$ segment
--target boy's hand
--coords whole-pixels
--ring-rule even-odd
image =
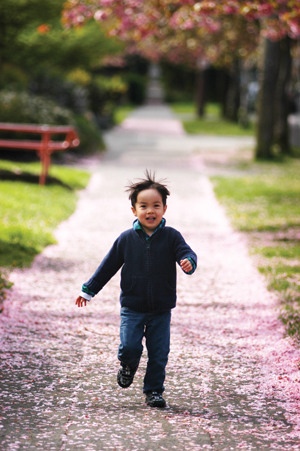
[[[192,271],[193,267],[191,262],[187,259],[185,259],[180,261],[180,265],[183,271],[187,273],[191,271]]]
[[[76,300],[75,304],[79,307],[87,306],[86,305],[87,301],[83,297],[79,296]]]

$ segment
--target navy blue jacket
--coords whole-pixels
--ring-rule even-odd
[[[91,292],[98,293],[103,287],[121,267],[121,291],[120,298],[121,306],[140,312],[149,312],[169,310],[175,307],[176,303],[176,261],[179,265],[182,259],[191,258],[197,266],[197,256],[187,244],[181,234],[172,227],[160,227],[147,241],[144,231],[131,229],[124,232],[119,236],[106,256],[92,277],[84,285]]]

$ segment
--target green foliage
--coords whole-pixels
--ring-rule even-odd
[[[8,64],[4,64],[0,73],[0,90],[7,88],[12,88],[10,89],[25,91],[23,90],[27,89],[29,78],[27,74],[19,68],[15,66]]]
[[[300,248],[299,244],[300,234],[300,182],[299,178],[300,162],[296,160],[286,160],[286,163],[260,164],[264,170],[264,174],[257,174],[258,164],[255,165],[256,171],[250,175],[238,177],[212,177],[217,197],[225,206],[234,226],[239,230],[247,232],[250,240],[251,250],[254,254],[260,271],[267,277],[270,289],[278,292],[282,307],[280,316],[286,327],[287,333],[300,341]]]
[[[0,313],[3,311],[2,304],[6,297],[6,290],[8,290],[13,285],[1,271],[0,272]]]
[[[110,93],[113,97],[113,95],[118,96],[123,94],[127,91],[128,87],[126,83],[124,82],[120,76],[115,75],[115,76],[110,77],[102,76],[98,76],[94,77],[93,81],[100,90]]]
[[[52,0],[46,3],[42,0],[2,0],[0,6],[0,91],[0,121],[19,123],[42,123],[62,125],[67,124],[76,125],[81,139],[81,145],[74,152],[89,152],[104,148],[100,129],[105,129],[112,125],[114,108],[127,89],[127,85],[119,77],[105,78],[92,75],[101,67],[103,57],[122,51],[123,45],[117,39],[107,37],[99,24],[92,20],[84,26],[66,30],[61,24],[61,13],[65,0]]]
[[[34,96],[24,92],[18,92],[9,90],[0,91],[0,122],[25,123],[47,124],[68,125],[73,124],[73,119],[72,114],[70,111],[59,106],[50,100],[39,96]]]
[[[118,76],[109,77],[101,76],[95,76],[87,87],[89,95],[89,108],[93,113],[99,127],[104,130],[110,128],[113,124],[113,119],[115,107],[120,103],[122,98],[127,90],[127,84]]]
[[[25,92],[5,91],[0,91],[0,122],[25,123],[59,125],[72,125],[76,127],[80,138],[80,146],[71,150],[75,153],[91,153],[91,152],[104,149],[104,144],[101,133],[91,117],[75,115],[69,109],[63,108],[51,100],[41,96],[31,95]],[[12,137],[12,135],[3,132],[3,137]],[[18,133],[17,138],[22,138]],[[22,137],[28,137],[28,134]]]
[[[171,103],[176,102],[181,102],[192,101],[194,97],[195,89],[195,71],[186,65],[176,65],[164,62],[160,64],[161,70],[161,81],[163,88],[166,101]]]
[[[183,126],[187,133],[192,134],[204,134],[223,135],[248,136],[254,135],[254,127],[250,126],[246,129],[241,127],[239,124],[228,121],[220,118],[216,119],[205,118],[198,118],[190,120],[183,120]]]
[[[135,107],[130,105],[123,105],[125,106],[120,106],[116,107],[114,114],[114,122],[117,126],[118,125],[124,121],[130,113],[132,111],[136,108]]]
[[[0,267],[16,266],[20,267],[30,265],[35,255],[40,252],[46,246],[55,242],[52,232],[62,220],[66,219],[75,209],[77,197],[75,189],[82,188],[87,184],[90,175],[85,172],[65,167],[52,166],[50,174],[57,177],[62,183],[51,184],[44,186],[18,181],[24,172],[34,173],[39,172],[39,164],[25,164],[0,161],[0,170],[9,170],[16,175],[15,181],[0,181]]]
[[[250,124],[246,129],[238,124],[224,119],[221,116],[221,107],[219,103],[210,102],[205,105],[205,113],[203,118],[196,117],[196,105],[192,102],[175,102],[170,104],[170,106],[175,113],[178,114],[183,124],[185,131],[190,134],[206,134],[230,136],[249,136],[254,135],[255,129],[253,124]]]
[[[92,114],[95,122],[100,129],[107,129],[113,125],[113,115],[116,104],[120,103],[122,97],[127,90],[127,84],[118,76],[107,77],[98,75],[94,76],[80,69],[77,69],[69,74],[66,81],[57,76],[42,76],[36,77],[31,89],[36,93],[50,98],[61,105],[70,109],[77,115],[84,115],[88,117]],[[96,133],[94,129],[92,136]],[[81,119],[80,124],[84,121]],[[88,141],[88,136],[85,137]]]
[[[66,79],[71,82],[77,84],[81,86],[87,86],[91,81],[92,77],[90,73],[82,69],[78,68],[76,69],[75,69],[68,74],[67,73]]]
[[[123,78],[128,85],[127,99],[130,104],[140,105],[143,104],[146,98],[146,94],[147,84],[148,80],[146,76],[138,74],[131,72],[124,74],[122,78]]]
[[[80,145],[72,150],[73,153],[79,153],[90,154],[95,152],[100,151],[105,149],[105,145],[103,140],[102,135],[99,130],[92,117],[89,118],[87,115],[75,115],[74,118],[75,124],[79,137],[80,141]]]
[[[175,102],[170,105],[171,109],[175,112],[174,113],[182,115],[186,114],[196,116],[196,105],[194,102],[190,102],[184,101],[186,102]],[[216,119],[216,120],[220,117],[221,113],[221,108],[220,104],[216,103],[210,102],[205,105],[205,116],[209,116]]]
[[[65,30],[61,23],[61,12],[65,0],[52,0],[48,3],[41,0],[1,0],[0,9],[1,24],[0,31],[1,42],[0,51],[0,61],[9,62],[21,67],[30,74],[53,71],[53,67],[61,72],[79,68],[91,70],[98,66],[103,56],[121,51],[123,45],[115,39],[107,37],[99,25],[92,21],[83,27]]]
[[[51,100],[62,107],[71,110],[76,114],[84,114],[88,108],[88,91],[86,87],[64,79],[61,75],[53,74],[40,74],[40,75],[33,77],[30,84],[30,92],[34,95],[38,95]]]

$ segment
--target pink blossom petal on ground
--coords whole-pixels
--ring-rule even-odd
[[[158,156],[147,146],[149,135],[140,135],[136,141],[125,132],[109,132],[111,150],[98,166],[87,189],[81,193],[76,212],[57,228],[56,235],[58,244],[46,248],[29,269],[14,269],[10,275],[14,284],[0,316],[1,350],[1,398],[0,445],[5,451],[24,450],[86,451],[109,450],[221,450],[300,450],[300,351],[290,338],[284,338],[284,330],[277,318],[277,298],[267,291],[265,281],[254,267],[243,238],[231,229],[222,208],[218,205],[207,177],[189,162],[194,161],[190,144],[173,158],[169,148],[165,153],[160,143],[168,138],[158,135],[152,137],[154,147],[161,149]],[[74,303],[82,284],[93,272],[119,233],[131,226],[133,219],[124,189],[128,180],[141,177],[145,168],[157,169],[157,177],[168,179],[171,193],[166,214],[167,224],[179,229],[199,256],[198,268],[194,276],[187,276],[178,269],[178,305],[172,315],[171,350],[167,371],[165,396],[169,406],[165,409],[150,409],[145,404],[141,389],[147,359],[144,352],[134,383],[128,390],[122,390],[116,383],[119,324],[119,273],[115,276],[97,297],[85,308],[79,309]],[[135,158],[134,167],[131,160],[124,148],[131,148]],[[146,149],[139,160],[137,156],[142,148]]]
[[[150,132],[164,134],[179,135],[183,135],[184,131],[183,127],[179,121],[172,119],[163,119],[165,120],[148,118],[149,119],[133,118],[127,118],[121,125],[122,130],[130,131],[134,130],[136,132]]]

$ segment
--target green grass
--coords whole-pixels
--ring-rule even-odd
[[[250,239],[250,248],[256,259],[260,271],[268,278],[268,289],[278,291],[282,304],[281,319],[285,325],[288,334],[300,340],[300,202],[300,160],[288,160],[282,163],[249,164],[247,169],[253,169],[252,174],[247,171],[244,176],[232,177],[216,176],[212,178],[216,195],[220,201],[225,207],[234,227],[239,230],[247,233]]]
[[[250,136],[254,134],[254,127],[250,126],[245,129],[235,123],[230,122],[223,119],[212,120],[204,118],[197,118],[197,119],[185,121],[185,119],[182,123],[185,130],[188,134],[206,134],[226,136]]]
[[[196,115],[196,107],[195,103],[191,102],[177,102],[169,105],[173,111],[177,114],[192,114]],[[205,107],[205,114],[208,115],[212,116],[219,117],[221,113],[220,105],[217,103],[208,103]]]
[[[188,102],[184,103],[180,102],[181,103],[173,103],[169,105],[175,113],[180,114],[185,131],[190,134],[204,134],[223,135],[248,136],[252,136],[256,130],[252,123],[246,128],[242,128],[239,124],[231,122],[221,118],[221,114],[220,105],[216,103],[208,103],[205,108],[205,116],[201,118],[196,117],[196,109],[195,104]],[[190,116],[187,118],[183,117],[186,115]]]
[[[118,125],[125,120],[130,113],[131,112],[137,107],[134,106],[127,105],[123,106],[118,106],[115,111],[114,117],[114,121],[116,125]]]
[[[10,175],[13,180],[0,180],[0,267],[21,267],[30,265],[35,255],[42,251],[44,247],[55,242],[52,232],[62,220],[66,219],[75,209],[77,198],[76,190],[84,188],[89,180],[88,172],[67,167],[51,165],[51,183],[41,187],[37,183],[40,167],[39,163],[14,163],[6,161],[0,161],[0,169],[6,177]],[[26,178],[32,181],[27,183]]]

